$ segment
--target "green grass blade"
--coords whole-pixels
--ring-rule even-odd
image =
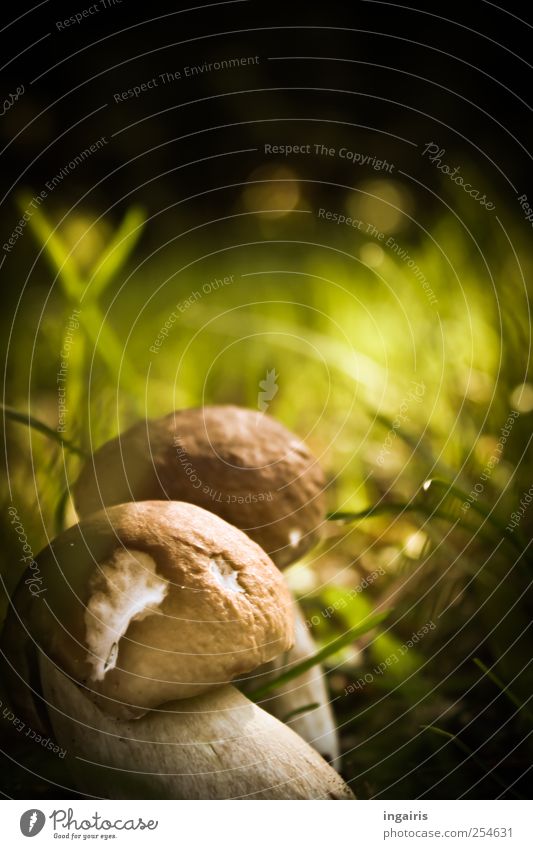
[[[77,412],[68,423],[72,436],[79,442],[86,444],[89,440],[88,427],[86,418],[78,413],[84,409],[87,399],[86,361],[88,352],[86,332],[77,332],[75,343],[70,347],[68,361],[68,368],[66,380],[66,396],[69,402],[70,409]],[[62,346],[66,342],[64,336]]]
[[[413,501],[409,502],[385,502],[373,505],[360,511],[334,511],[328,514],[326,518],[331,521],[341,521],[349,523],[373,517],[390,513],[399,515],[404,512],[425,512],[429,515],[449,519],[449,516],[444,511],[432,510],[430,513],[422,506]]]
[[[127,212],[120,226],[114,236],[103,258],[97,267],[90,281],[89,291],[91,300],[95,300],[124,266],[135,247],[142,233],[146,219],[144,211],[138,207],[132,207]]]
[[[433,733],[452,742],[478,766],[478,768],[490,778],[501,788],[508,790],[508,785],[473,753],[473,751],[461,741],[452,733],[433,725],[421,725],[422,729]],[[514,795],[520,798],[516,792]]]
[[[49,222],[41,208],[35,208],[27,224],[43,248],[54,270],[58,274],[64,290],[69,299],[74,302],[78,302],[85,288],[84,280],[78,275],[75,264],[69,256],[69,252],[58,234]],[[29,208],[32,198],[24,192],[17,200],[19,207],[23,213]]]
[[[133,208],[126,216],[103,261],[98,268],[94,278],[97,287],[90,289],[87,297],[81,302],[82,316],[81,322],[93,345],[98,344],[98,352],[117,383],[120,369],[120,378],[126,390],[134,395],[138,392],[139,382],[135,370],[126,359],[123,348],[110,324],[106,321],[96,301],[96,295],[105,287],[133,249],[141,232],[144,216],[138,208]],[[59,235],[52,226],[41,209],[36,208],[28,222],[38,240],[43,246],[47,256],[62,283],[64,291],[70,301],[79,305],[87,287],[87,281],[78,274],[75,263]],[[20,208],[24,211],[32,200],[25,193],[18,200]]]
[[[69,495],[69,489],[64,489],[58,499],[54,513],[54,529],[56,534],[60,534],[65,528],[65,517],[67,504]]]
[[[438,518],[452,523],[458,521],[458,517],[452,515],[444,509],[431,506],[415,500],[405,502],[384,502],[373,505],[360,511],[333,511],[325,517],[330,521],[341,521],[347,523],[355,522],[381,515],[391,514],[399,516],[405,513],[420,513],[429,518]],[[468,523],[461,521],[461,526],[473,532],[479,532],[478,528]],[[490,539],[487,535],[480,533],[480,538]]]
[[[420,513],[429,518],[438,518],[450,522],[455,522],[464,528],[472,532],[480,539],[486,542],[492,541],[492,537],[480,528],[464,521],[463,517],[450,510],[445,509],[440,505],[432,505],[421,500],[414,499],[407,502],[389,502],[373,505],[361,511],[333,511],[325,517],[330,521],[339,521],[350,523],[389,513],[396,515],[400,515],[405,512]],[[490,529],[499,533],[503,538],[523,555],[527,546],[523,540],[507,531],[504,525],[488,513],[485,508],[478,506],[476,512],[484,517]],[[464,501],[469,497],[459,488],[437,479],[432,479],[424,484],[423,491],[427,492],[433,484],[442,487],[446,487],[447,491]]]
[[[395,426],[392,418],[377,409],[362,398],[361,403],[365,409],[368,417],[378,423],[385,429],[396,434],[410,449],[428,462],[433,467],[438,466],[442,472],[448,472],[447,467],[443,465],[442,461],[437,462],[433,452],[430,446],[426,440],[414,436],[408,432],[405,428]]]
[[[391,610],[374,615],[366,619],[337,638],[333,640],[313,655],[297,664],[290,669],[248,694],[249,698],[256,701],[282,685],[292,680],[325,660],[359,637],[364,635],[377,626],[390,614]]]
[[[84,458],[88,456],[86,452],[78,446],[67,440],[62,438],[58,433],[43,422],[28,413],[23,413],[7,406],[0,404],[0,409],[5,416],[12,421],[26,425],[46,436],[61,445],[67,450]]]
[[[285,716],[282,721],[285,723],[289,722],[292,719],[302,714],[316,709],[321,706],[317,703],[311,703],[299,707],[295,709]]]
[[[464,504],[469,503],[472,510],[482,517],[486,522],[516,549],[524,555],[528,545],[519,533],[514,534],[507,530],[506,525],[496,517],[493,516],[492,512],[483,502],[478,499],[470,502],[468,494],[458,486],[447,481],[436,478],[427,480],[423,485],[422,491],[427,494],[432,489],[440,489],[445,490],[445,496],[449,493],[461,500]]]

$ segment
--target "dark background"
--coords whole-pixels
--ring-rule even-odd
[[[530,159],[512,140],[514,136],[526,146],[531,123],[528,51],[532,28],[512,15],[520,13],[520,4],[506,4],[505,11],[485,2],[440,6],[431,2],[396,9],[394,4],[369,2],[309,4],[247,2],[220,4],[181,12],[172,4],[157,3],[143,7],[124,1],[58,33],[54,23],[88,4],[47,3],[4,31],[4,91],[11,91],[22,82],[28,88],[24,100],[0,125],[5,143],[19,130],[18,142],[3,153],[2,188],[5,192],[14,178],[36,185],[64,163],[66,152],[82,150],[90,138],[109,135],[131,123],[143,120],[140,132],[124,132],[82,173],[85,186],[102,177],[102,157],[109,172],[120,169],[102,188],[94,188],[95,202],[105,203],[111,195],[132,191],[132,172],[140,184],[165,171],[171,173],[156,182],[157,201],[174,200],[177,192],[199,190],[222,172],[218,163],[172,173],[177,163],[211,153],[214,132],[219,150],[254,146],[266,132],[251,123],[258,118],[326,118],[363,124],[421,143],[437,137],[450,156],[491,159],[526,192]],[[258,54],[261,64],[200,76],[157,88],[135,100],[113,104],[113,94],[169,70],[226,57]],[[289,123],[275,130],[281,141],[299,140],[301,129]],[[182,133],[244,121],[244,125],[178,140]],[[267,61],[267,56],[324,56],[326,61]],[[405,170],[415,169],[418,153],[405,147],[402,153]],[[396,142],[381,136],[383,156],[394,154]],[[145,203],[154,206],[153,186],[138,193]],[[336,161],[329,171],[334,180],[343,166]],[[232,173],[230,162],[224,163],[224,177],[240,176]],[[156,156],[142,154],[164,141]],[[327,128],[321,127],[314,135],[327,141]],[[124,162],[137,154],[141,157],[126,168]],[[346,58],[351,62],[327,61],[327,57]],[[225,201],[214,196],[210,202],[222,206]],[[92,117],[86,117],[105,103],[109,104]]]

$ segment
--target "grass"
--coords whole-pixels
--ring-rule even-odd
[[[507,529],[510,516],[531,484],[531,412],[518,387],[529,381],[527,310],[520,308],[519,275],[506,245],[488,238],[482,246],[495,286],[455,220],[443,218],[422,242],[412,232],[401,236],[431,284],[439,305],[432,307],[407,266],[387,253],[375,269],[357,261],[360,245],[333,231],[330,251],[320,250],[292,219],[263,225],[259,220],[229,220],[209,251],[191,251],[171,236],[165,248],[149,252],[150,224],[136,207],[112,227],[96,217],[50,221],[40,209],[28,222],[40,254],[34,275],[46,284],[27,289],[8,355],[16,370],[8,382],[4,420],[9,444],[2,518],[5,542],[1,574],[6,593],[11,592],[22,572],[21,553],[8,521],[7,505],[15,504],[35,553],[71,516],[68,492],[86,453],[140,417],[160,415],[181,406],[231,402],[256,408],[260,382],[272,368],[279,376],[279,389],[268,411],[306,439],[321,460],[330,480],[328,533],[320,548],[287,572],[319,646],[312,662],[324,662],[344,753],[344,775],[361,798],[520,797],[525,791],[532,751],[529,700],[533,687],[530,644],[531,509],[514,532]],[[6,763],[3,792],[22,798],[55,797],[58,785],[70,786],[62,763],[26,744],[3,719],[0,728]],[[73,334],[66,380],[67,432],[57,437],[57,374],[69,316],[73,308],[81,309],[80,326]],[[515,407],[521,410],[500,452],[497,447],[506,418]],[[149,351],[172,311],[178,315],[157,353]],[[204,292],[204,285],[233,273],[233,284]],[[409,399],[414,381],[425,388],[421,400]],[[414,636],[430,621],[436,626],[413,643]],[[467,513],[460,508],[473,490],[477,495]],[[225,245],[246,245],[237,254]],[[489,476],[484,470],[495,455]]]

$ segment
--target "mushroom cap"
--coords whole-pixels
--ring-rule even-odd
[[[190,502],[210,510],[245,532],[263,548],[280,568],[288,565],[300,557],[318,541],[325,514],[325,478],[317,462],[304,443],[273,418],[259,412],[233,406],[209,406],[177,411],[157,420],[141,421],[119,436],[100,447],[84,467],[73,491],[77,512],[83,516],[109,505],[131,501],[166,499]]]
[[[103,710],[118,717],[138,716],[170,700],[186,698],[226,683],[287,650],[293,643],[292,601],[282,576],[262,549],[238,529],[195,505],[165,501],[128,503],[95,514],[59,535],[36,559],[47,592],[34,601],[29,627],[41,650],[97,700]]]

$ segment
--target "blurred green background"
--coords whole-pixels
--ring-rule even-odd
[[[67,344],[65,438],[88,452],[139,418],[164,414],[173,408],[231,402],[257,409],[260,381],[275,368],[278,389],[267,410],[308,441],[328,474],[330,510],[355,514],[354,521],[332,521],[322,548],[289,570],[288,577],[319,643],[325,645],[375,611],[390,611],[383,626],[328,658],[329,684],[345,750],[344,771],[359,795],[411,798],[424,793],[435,797],[520,795],[530,748],[532,678],[527,590],[532,566],[516,537],[529,539],[533,512],[526,513],[514,535],[500,533],[532,482],[526,458],[533,407],[533,387],[525,370],[529,325],[521,275],[508,242],[491,238],[476,257],[463,228],[452,216],[441,218],[423,239],[404,213],[417,203],[402,183],[394,182],[394,207],[390,206],[391,181],[375,180],[344,196],[344,209],[359,214],[405,249],[432,286],[429,297],[416,274],[381,241],[332,223],[324,245],[324,228],[307,214],[260,212],[265,209],[313,207],[313,190],[285,167],[281,181],[273,168],[266,183],[251,182],[241,191],[239,216],[222,222],[227,246],[211,251],[200,236],[190,236],[184,256],[178,237],[150,256],[144,244],[154,223],[133,206],[113,227],[90,209],[68,215],[60,224],[42,211],[31,219],[32,238],[45,247],[40,262],[42,285],[25,292],[21,322],[10,340],[17,370],[9,385],[10,406],[37,417],[57,434],[59,353]],[[4,502],[15,504],[35,552],[74,516],[67,494],[82,458],[32,428],[8,421],[9,494],[4,486]],[[4,581],[11,590],[21,573],[20,551],[5,509]],[[483,490],[467,514],[459,508],[485,472]],[[20,770],[20,792],[36,795],[35,778]],[[497,445],[511,409],[520,412],[503,444]],[[433,626],[407,652],[399,649],[429,622]],[[461,488],[465,497],[437,482],[424,491],[424,481],[437,478]],[[54,275],[58,280],[41,317],[42,297]],[[176,219],[177,233],[187,226],[182,216]],[[530,263],[525,244],[522,263]]]

